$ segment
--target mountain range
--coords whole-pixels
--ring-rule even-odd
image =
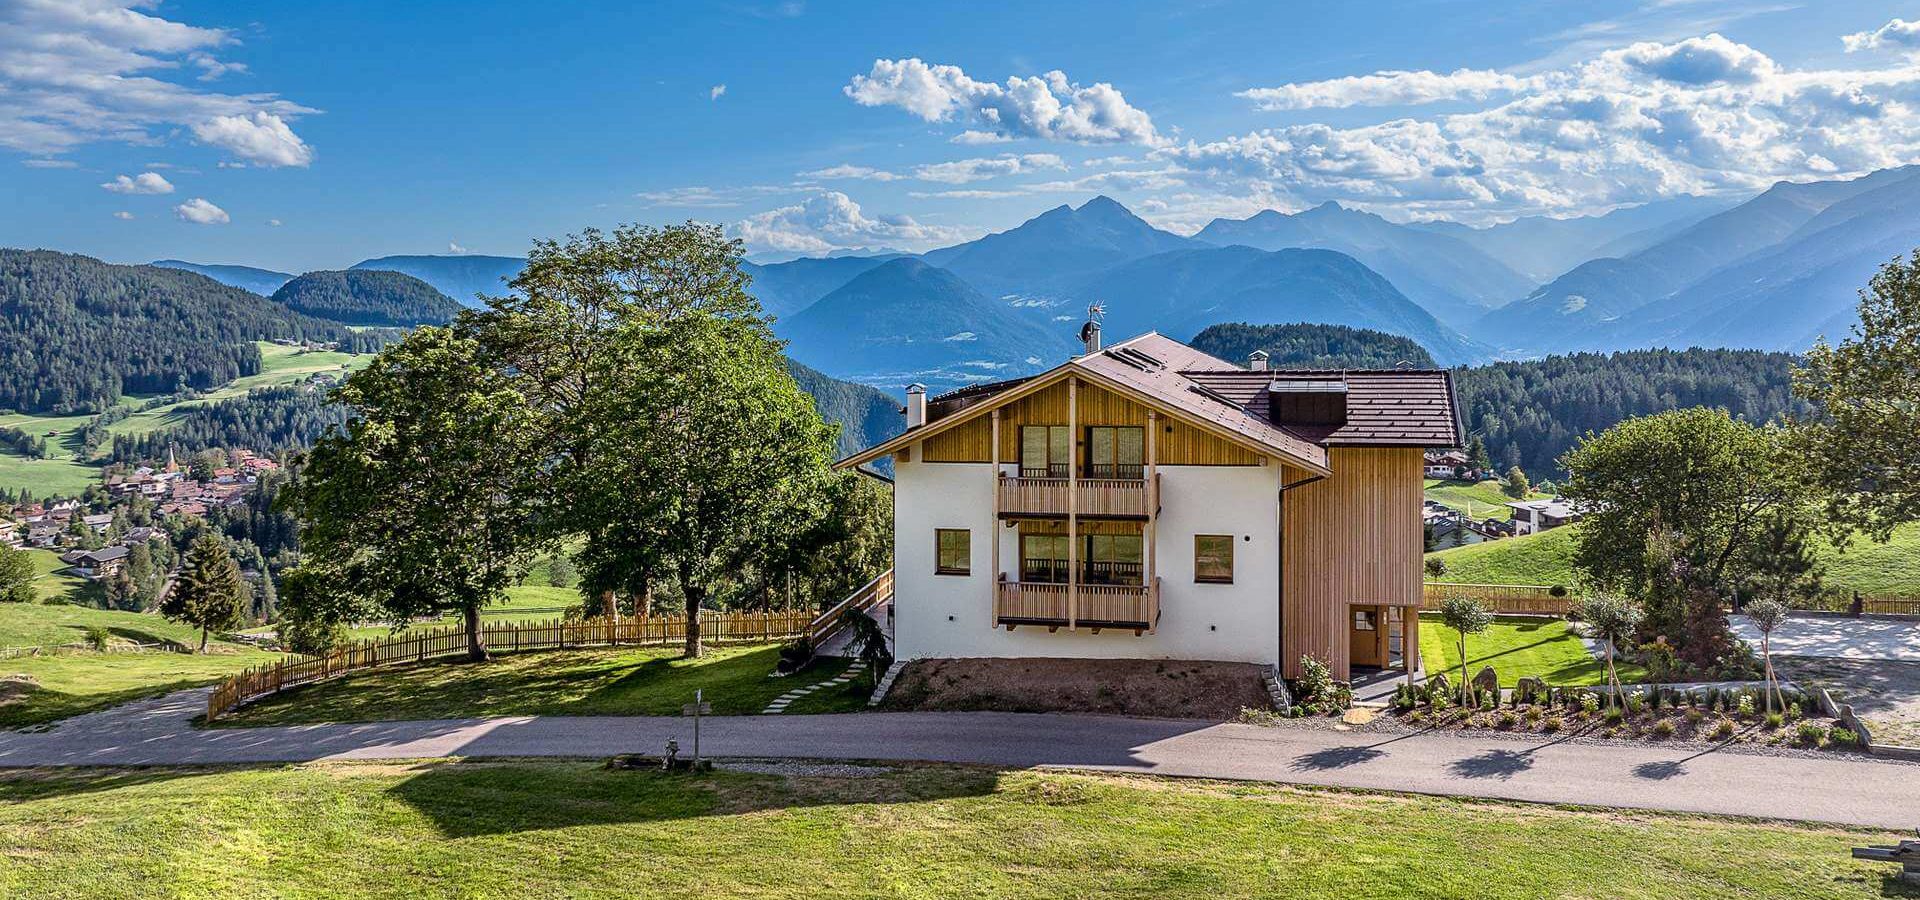
[[[151,266],[189,271],[211,278],[220,283],[264,296],[269,296],[296,276],[287,273],[240,265],[208,265],[170,259],[152,261]]]
[[[1442,366],[1574,351],[1696,345],[1801,350],[1819,334],[1837,338],[1853,320],[1854,295],[1878,265],[1920,243],[1920,170],[1896,168],[1849,180],[1779,184],[1755,196],[1678,197],[1592,216],[1561,219],[1533,217],[1481,228],[1443,222],[1399,223],[1332,203],[1293,213],[1268,210],[1243,219],[1216,219],[1191,237],[1160,230],[1107,196],[1056,207],[1002,232],[919,254],[881,251],[745,264],[752,286],[794,357],[832,376],[897,390],[912,380],[940,388],[1037,372],[1072,352],[1088,307],[1104,308],[1107,332],[1116,340],[1150,329],[1187,339],[1209,325],[1315,323],[1379,330],[1415,340]],[[475,293],[497,291],[525,262],[517,258],[465,256],[381,257],[352,268],[403,271],[468,304]],[[288,277],[262,270],[202,266],[215,279]]]

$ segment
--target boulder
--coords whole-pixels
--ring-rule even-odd
[[[1492,692],[1497,702],[1500,692],[1500,687],[1497,672],[1490,666],[1485,666],[1474,675],[1471,684],[1471,688],[1477,698],[1484,692]]]
[[[1542,702],[1547,699],[1548,688],[1542,679],[1534,676],[1525,676],[1517,680],[1515,691],[1515,697],[1516,703],[1533,703]]]

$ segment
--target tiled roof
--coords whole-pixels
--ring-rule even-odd
[[[1396,446],[1451,447],[1462,444],[1454,407],[1451,373],[1444,370],[1280,370],[1264,372],[1235,369],[1231,371],[1190,371],[1183,374],[1241,405],[1264,414],[1268,407],[1269,386],[1276,382],[1340,380],[1347,384],[1346,422],[1339,426],[1284,425],[1285,429],[1309,441],[1328,446]]]

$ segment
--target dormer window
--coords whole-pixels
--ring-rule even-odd
[[[1269,402],[1272,419],[1280,424],[1340,426],[1346,423],[1348,386],[1343,379],[1276,379],[1269,384]]]

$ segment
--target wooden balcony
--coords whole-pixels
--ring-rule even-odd
[[[1143,520],[1159,506],[1159,478],[1157,473],[1151,478],[1081,478],[1076,482],[1067,478],[999,476],[998,484],[1000,513],[1002,517],[1033,517],[1066,518],[1071,508],[1084,518]],[[1077,504],[1072,501],[1076,486],[1078,493]]]
[[[995,623],[1012,629],[1022,625],[1047,627],[1051,632],[1062,628],[1086,628],[1096,633],[1105,628],[1130,629],[1139,635],[1156,628],[1159,612],[1159,586],[1157,578],[1151,586],[1131,585],[1083,584],[1046,583],[1001,581],[996,584]]]

